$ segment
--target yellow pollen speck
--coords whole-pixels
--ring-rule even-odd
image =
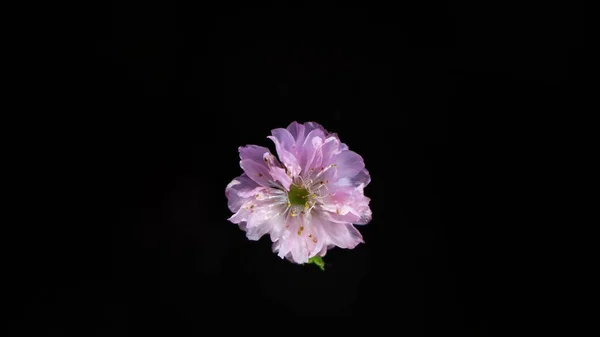
[[[339,209],[336,209],[336,212],[339,216],[340,212]]]
[[[313,238],[312,241],[315,243],[317,243],[317,238]]]
[[[299,232],[300,230],[300,232],[304,230],[304,226],[300,226]]]

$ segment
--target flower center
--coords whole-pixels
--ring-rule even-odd
[[[308,190],[302,187],[293,184],[291,185],[290,186],[290,190],[288,193],[288,198],[289,202],[293,205],[304,206],[306,203],[308,199],[309,194]]]

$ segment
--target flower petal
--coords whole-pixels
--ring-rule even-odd
[[[246,228],[246,236],[249,240],[256,241],[257,241],[263,236],[270,231],[272,226],[270,222],[264,222],[264,223],[258,226]]]
[[[328,220],[341,223],[366,224],[371,220],[372,214],[369,205],[370,199],[363,194],[362,183],[359,187],[347,186],[341,186],[334,184],[328,188],[332,193],[324,197],[320,209]]]
[[[272,136],[267,137],[274,142],[278,156],[280,160],[284,165],[292,176],[295,176],[299,174],[301,169],[296,156],[296,141],[293,137],[288,130],[280,128],[272,130]]]
[[[367,186],[371,181],[370,175],[368,170],[366,169],[362,169],[357,175],[352,178],[352,182],[354,186],[359,187],[359,185],[361,189]]]
[[[269,170],[267,166],[250,159],[245,159],[240,161],[240,165],[248,177],[260,185],[267,187],[273,186],[273,179]]]
[[[287,128],[287,129],[295,140],[295,143],[297,147],[301,146],[304,142],[305,136],[305,127],[304,125],[294,121]]]
[[[228,200],[228,205],[229,209],[233,212],[237,212],[246,200],[251,197],[252,197],[265,188],[251,179],[245,174],[243,174],[230,182],[225,189],[225,193]]]
[[[248,145],[243,147],[239,147],[238,150],[240,154],[240,159],[243,160],[249,159],[254,161],[258,163],[263,163],[264,159],[264,154],[266,153],[270,154],[269,149],[265,147],[254,145]]]
[[[317,123],[313,122],[306,122],[305,124],[304,122],[305,133],[307,134],[313,131],[314,130],[319,130],[323,132],[323,134],[329,134],[323,126]]]
[[[327,166],[334,163],[334,159],[341,153],[340,144],[339,140],[334,137],[328,137],[323,144],[322,149],[322,154],[323,156],[321,166]]]
[[[285,208],[284,203],[279,203],[268,200],[263,200],[254,199],[244,204],[229,220],[234,223],[244,224],[241,228],[247,232],[248,239],[253,240],[257,240],[265,234],[271,231],[279,222],[283,222],[282,215]]]
[[[362,204],[358,206],[356,213],[361,217],[358,221],[353,222],[353,224],[360,225],[365,225],[369,223],[372,219],[372,212],[369,206],[368,205],[368,201],[365,203],[367,204]],[[369,198],[365,197],[365,199],[370,200]]]
[[[308,134],[304,142],[301,147],[297,149],[300,164],[303,170],[305,176],[310,173],[310,169],[313,168],[320,167],[322,162],[323,156],[321,148],[324,142],[325,136],[321,130],[315,129]]]
[[[288,259],[293,262],[300,264],[308,262],[309,257],[311,254],[307,241],[308,235],[305,231],[310,224],[307,217],[302,215],[298,216],[288,216],[286,223],[286,228],[284,236],[281,239],[274,243],[273,248],[274,252],[277,252],[279,257]]]
[[[280,208],[278,213],[274,215],[271,213],[267,219],[267,220],[261,222],[255,223],[251,226],[247,226],[247,235],[248,239],[253,240],[258,240],[267,233],[271,233],[270,234],[272,240],[274,231],[283,227],[284,227],[283,222],[284,215],[281,213],[282,209]]]
[[[336,157],[335,162],[338,166],[338,175],[341,177],[346,177],[351,178],[355,176],[362,170],[365,168],[364,162],[361,156],[356,153],[352,151],[347,150],[343,151]]]
[[[335,180],[329,180],[334,181],[333,186],[337,188],[338,187],[352,187],[359,188],[361,193],[363,188],[367,186],[371,181],[369,173],[366,169],[362,169],[358,174],[351,178],[347,177],[343,177],[339,179]]]
[[[319,221],[325,234],[330,242],[336,246],[341,248],[352,249],[360,243],[364,242],[361,234],[355,227],[350,224],[344,224],[336,223],[325,220],[321,218]]]
[[[303,229],[307,226],[307,218],[303,215],[299,215],[301,216],[292,217],[289,219],[291,235],[288,239],[291,245],[291,257],[293,261],[300,264],[308,262],[309,254],[307,244],[305,239],[307,235],[303,233]]]
[[[272,221],[273,225],[270,232],[270,238],[272,242],[276,242],[282,238],[286,230],[286,225],[285,221],[286,217],[286,214],[281,214],[268,221]]]

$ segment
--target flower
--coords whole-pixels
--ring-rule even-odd
[[[227,185],[225,192],[228,199],[228,207],[234,213],[228,220],[240,226],[249,240],[257,240],[268,233],[273,244],[273,249],[279,256],[300,264],[308,262],[311,258],[324,256],[329,248],[336,247],[352,249],[364,241],[361,234],[352,224],[363,225],[371,221],[370,199],[364,195],[363,188],[370,183],[370,176],[360,155],[350,150],[347,145],[341,142],[336,134],[327,132],[322,126],[313,122],[301,123],[293,122],[286,128],[274,129],[269,137],[274,143],[278,157],[274,156],[267,148],[255,145],[240,147],[240,165],[244,173]]]

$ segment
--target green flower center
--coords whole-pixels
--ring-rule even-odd
[[[309,193],[305,188],[297,186],[292,184],[291,186],[290,184],[290,190],[288,193],[288,198],[289,202],[293,205],[304,206],[306,203],[308,199]]]

